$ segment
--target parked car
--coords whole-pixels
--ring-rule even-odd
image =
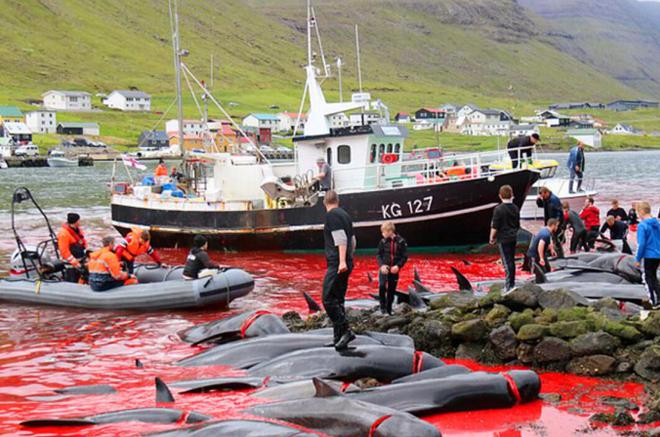
[[[83,137],[78,137],[73,140],[76,146],[81,147],[92,147],[90,141]]]
[[[33,143],[29,143],[29,144],[22,145],[15,149],[15,156],[31,157],[35,157],[39,155],[39,148],[35,145]]]
[[[60,147],[66,147],[64,148],[74,147],[77,145],[71,141],[67,140],[63,140],[60,144]]]
[[[90,141],[89,144],[89,146],[97,148],[107,148],[107,145],[104,143],[100,141]]]
[[[275,148],[275,151],[279,153],[291,153],[292,151],[293,150],[289,148],[284,146],[279,146]]]
[[[272,153],[275,151],[271,146],[265,145],[261,145],[259,149],[261,153]]]

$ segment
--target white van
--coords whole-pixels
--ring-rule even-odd
[[[35,144],[31,143],[24,145],[22,145],[16,148],[15,152],[15,156],[35,157],[39,155],[39,149]]]

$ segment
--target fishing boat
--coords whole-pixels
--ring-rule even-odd
[[[316,188],[314,175],[318,159],[323,159],[332,167],[332,188],[339,193],[341,205],[352,216],[359,247],[375,247],[380,237],[380,225],[385,220],[392,220],[411,246],[466,246],[487,242],[492,211],[499,202],[498,191],[502,185],[511,184],[519,207],[540,174],[532,168],[514,169],[498,169],[491,166],[502,160],[502,153],[497,151],[444,157],[419,152],[412,155],[404,154],[404,143],[408,133],[404,127],[385,123],[332,128],[331,116],[365,109],[361,102],[327,102],[320,83],[330,78],[330,70],[325,62],[313,7],[307,6],[307,51],[306,80],[303,103],[309,98],[308,118],[300,135],[294,135],[295,159],[289,162],[271,162],[251,143],[254,154],[228,153],[184,154],[184,167],[189,184],[185,194],[171,185],[165,190],[137,184],[114,183],[111,199],[112,223],[123,235],[136,226],[150,230],[154,244],[167,247],[190,246],[193,235],[199,233],[206,235],[212,248],[236,250],[259,250],[268,249],[307,250],[323,248],[324,193]],[[173,35],[178,96],[181,73],[202,88],[207,98],[228,116],[226,111],[183,62],[178,39],[178,21],[175,15]],[[319,51],[323,68],[316,68],[312,45],[313,34],[319,36]],[[184,144],[182,136],[182,109],[179,105],[179,144]]]
[[[47,161],[49,167],[78,167],[79,165],[78,159],[73,159],[67,158],[65,153],[60,150],[52,150],[49,154]]]

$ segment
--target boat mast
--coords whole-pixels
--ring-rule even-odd
[[[181,69],[181,58],[183,54],[180,47],[179,21],[177,5],[177,0],[171,0],[169,1],[171,19],[173,22],[173,42],[174,60],[175,76],[177,100],[178,118],[178,142],[182,159],[185,159],[185,152],[183,126],[183,111],[182,92]]]
[[[358,82],[359,88],[359,92],[362,93],[362,82],[361,65],[360,54],[359,37],[359,33],[358,26],[356,23],[355,28],[355,36],[356,46],[357,64]]]
[[[341,73],[342,63],[341,58],[338,57],[337,60],[338,77],[339,93],[339,101],[343,103],[343,97],[342,78],[342,71]]]

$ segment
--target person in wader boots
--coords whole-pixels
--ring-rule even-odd
[[[379,294],[380,310],[381,314],[387,314],[392,315],[392,307],[401,269],[403,268],[408,259],[407,248],[407,244],[404,238],[397,234],[394,223],[388,220],[381,225],[382,238],[379,243],[378,248],[377,259],[379,267]]]
[[[84,262],[88,254],[88,246],[83,232],[80,226],[80,215],[72,212],[67,214],[67,220],[62,226],[57,236],[58,249],[62,259],[68,263],[71,267],[64,270],[63,279],[67,282],[77,283],[86,275]]]
[[[356,245],[351,216],[339,206],[339,197],[335,191],[331,190],[326,192],[324,199],[324,205],[327,212],[324,227],[325,257],[327,264],[327,269],[323,283],[323,304],[327,314],[332,323],[334,332],[333,343],[336,350],[345,350],[349,343],[356,338],[351,330],[347,321],[344,307],[349,277],[353,269],[353,256]]]

